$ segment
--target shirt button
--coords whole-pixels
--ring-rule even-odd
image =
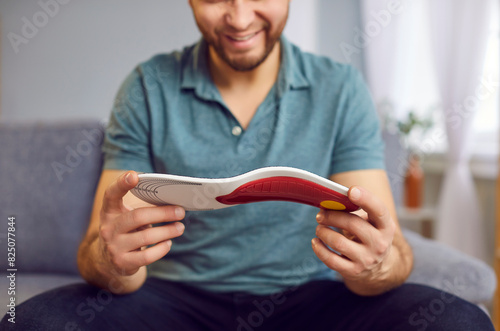
[[[234,126],[232,130],[232,134],[235,136],[240,136],[242,132],[242,128],[239,126]]]

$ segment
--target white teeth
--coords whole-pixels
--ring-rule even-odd
[[[254,34],[249,35],[244,37],[229,37],[232,39],[236,41],[245,41],[250,39],[254,36],[256,35]]]

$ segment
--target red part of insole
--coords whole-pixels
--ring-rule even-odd
[[[273,200],[294,202],[308,204],[319,208],[326,207],[321,205],[322,202],[336,201],[345,207],[344,211],[353,211],[359,208],[349,200],[346,196],[342,194],[311,181],[293,177],[278,176],[276,177],[270,177],[251,181],[242,185],[229,194],[217,197],[216,200],[221,203],[229,205],[241,204]]]

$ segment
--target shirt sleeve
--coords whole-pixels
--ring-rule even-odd
[[[370,169],[385,169],[384,144],[381,134],[379,119],[370,94],[368,89],[360,73],[352,67],[350,67],[348,82],[349,86],[346,90],[347,95],[343,104],[343,109],[339,114],[339,125],[336,136],[332,158],[331,175],[347,171]]]
[[[110,169],[133,170],[140,172],[154,172],[151,153],[150,134],[150,118],[145,87],[139,69],[135,69],[127,78],[120,88],[115,100],[108,125],[106,129],[105,136],[102,149],[104,154],[104,169]]]

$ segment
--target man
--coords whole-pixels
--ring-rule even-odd
[[[465,329],[491,327],[488,318],[476,307],[457,298],[438,316],[418,319],[411,314],[425,308],[442,293],[422,286],[402,285],[412,268],[412,253],[399,228],[389,185],[383,166],[383,147],[373,106],[361,78],[352,68],[302,52],[281,36],[287,20],[290,0],[231,1],[189,0],[195,19],[204,39],[181,52],[158,56],[139,66],[126,80],[117,98],[104,144],[105,164],[97,191],[89,228],[79,250],[78,261],[82,276],[92,285],[71,286],[46,294],[36,324],[49,328],[83,329],[262,330],[293,329],[348,330]],[[269,165],[295,166],[325,176],[350,188],[348,198],[363,209],[356,214],[316,209],[305,205],[277,202],[244,205],[216,211],[187,213],[177,206],[154,207],[139,200],[128,192],[139,183],[136,171],[161,172],[200,177],[227,177]],[[18,313],[19,319],[32,323],[26,316],[30,302]],[[89,301],[94,310],[83,310],[82,304]],[[98,305],[94,298],[111,298]]]

